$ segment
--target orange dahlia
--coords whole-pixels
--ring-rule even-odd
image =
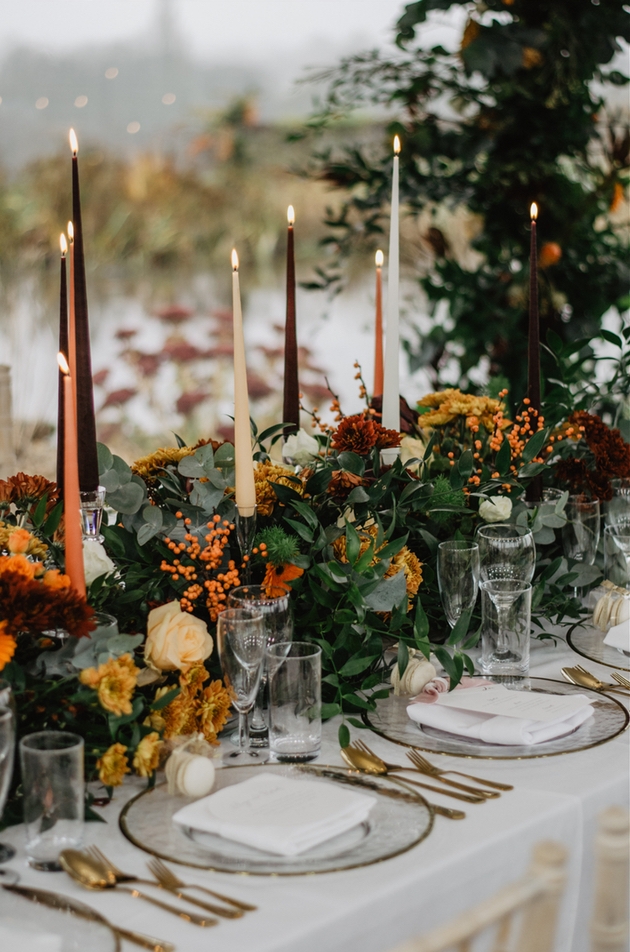
[[[296,579],[302,575],[304,570],[291,563],[282,564],[275,566],[268,562],[263,583],[263,587],[267,596],[271,598],[281,597],[290,591],[290,587],[287,583]]]
[[[0,669],[1,671],[12,658],[16,649],[16,639],[11,635],[5,633],[6,626],[6,622],[2,621],[0,624]]]

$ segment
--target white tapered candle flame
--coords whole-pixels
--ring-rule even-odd
[[[71,149],[74,156],[78,155],[78,140],[75,131],[71,127],[69,134],[69,140]]]

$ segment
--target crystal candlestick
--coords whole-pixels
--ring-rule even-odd
[[[94,541],[102,543],[104,538],[100,531],[105,501],[106,491],[104,487],[100,486],[94,491],[83,491],[80,493],[81,505],[82,527],[84,541]]]
[[[237,505],[236,526],[237,538],[244,566],[244,583],[248,585],[251,581],[251,555],[255,539],[257,522],[257,507],[239,508]]]

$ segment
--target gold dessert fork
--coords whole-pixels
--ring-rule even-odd
[[[117,883],[129,883],[134,882],[161,888],[171,892],[179,898],[221,917],[232,919],[241,918],[244,914],[243,910],[229,909],[199,900],[182,892],[177,886],[171,886],[159,881],[149,880],[130,874],[126,874],[113,864],[97,846],[91,846],[85,851],[104,867],[108,873],[114,877]]]
[[[436,767],[432,764],[415,749],[407,752],[407,756],[420,772],[439,778],[444,782],[442,775],[446,773],[453,773],[471,780],[479,784],[493,787],[503,791],[509,791],[515,788],[511,785],[495,781],[486,780],[454,770],[448,770]]]
[[[629,690],[630,690],[630,681],[628,678],[616,671],[614,671],[611,676],[620,686]]]
[[[256,911],[258,907],[229,897],[198,884],[185,883],[168,867],[159,858],[152,858],[147,865],[152,873],[166,888],[195,889],[206,893],[213,897],[221,900],[236,907],[244,912],[252,911]]]

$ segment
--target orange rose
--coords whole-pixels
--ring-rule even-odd
[[[9,536],[7,542],[7,546],[10,552],[14,554],[19,553],[26,553],[28,549],[31,539],[31,535],[25,528],[16,528]]]

